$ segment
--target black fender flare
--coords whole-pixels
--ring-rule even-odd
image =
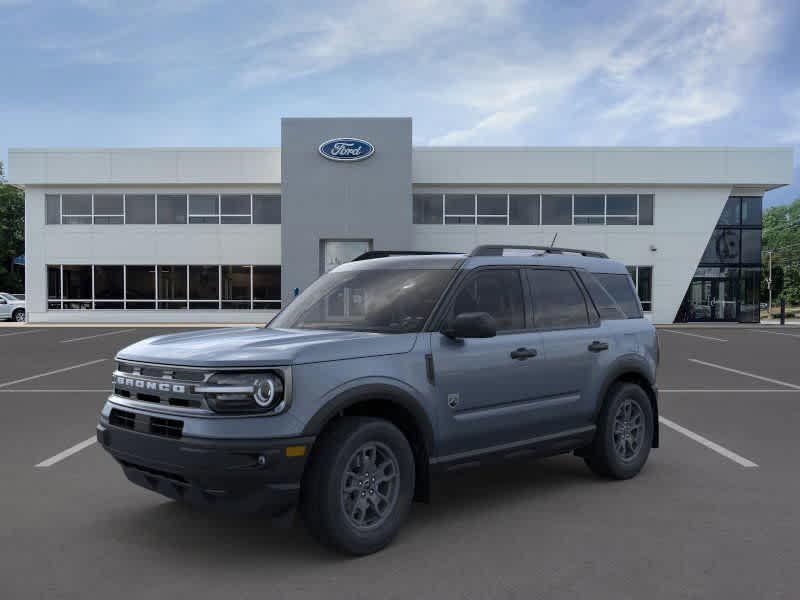
[[[652,448],[658,448],[660,444],[658,398],[658,391],[655,381],[655,373],[646,360],[640,356],[633,354],[622,356],[611,365],[606,374],[598,396],[595,412],[595,422],[610,387],[617,380],[631,374],[635,375],[646,381],[649,389],[644,389],[650,398],[653,414],[653,433]]]
[[[360,402],[371,400],[385,401],[395,404],[404,409],[413,417],[421,433],[429,457],[434,456],[435,445],[433,427],[430,418],[418,399],[410,392],[397,386],[386,383],[364,383],[343,391],[326,402],[310,419],[303,430],[303,435],[318,435],[329,421],[342,411]]]

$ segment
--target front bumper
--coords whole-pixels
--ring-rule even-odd
[[[298,498],[304,466],[314,441],[313,437],[278,438],[251,440],[228,440],[184,437],[173,439],[111,425],[103,415],[97,427],[97,441],[117,460],[130,481],[145,488],[171,498],[197,506],[229,512],[250,513],[263,511],[275,515],[293,507]]]

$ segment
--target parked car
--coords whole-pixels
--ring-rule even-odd
[[[24,322],[26,314],[26,305],[25,300],[21,300],[11,294],[0,292],[0,319],[6,319],[18,322]]]
[[[656,374],[658,347],[654,326],[644,317],[627,268],[599,253],[554,248],[481,246],[468,255],[392,256],[346,263],[320,278],[263,328],[232,328],[167,335],[143,340],[118,352],[112,393],[101,412],[96,436],[132,482],[176,500],[214,508],[283,513],[298,505],[315,538],[341,551],[358,555],[378,551],[392,540],[411,509],[412,500],[429,501],[432,478],[443,471],[533,455],[542,456],[573,452],[599,476],[623,480],[638,475],[659,438]]]
[[[761,302],[759,306],[760,310],[767,310],[769,306],[768,303]]]

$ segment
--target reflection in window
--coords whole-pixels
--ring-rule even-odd
[[[605,210],[605,196],[601,194],[596,195],[574,195],[574,224],[603,224],[605,220],[604,214]]]
[[[268,266],[258,265],[253,267],[253,309],[260,309],[279,308],[281,296],[281,278],[280,267],[276,266]]]
[[[572,195],[543,195],[541,200],[542,204],[541,213],[542,211],[542,225],[567,225],[572,224]]]
[[[91,194],[63,194],[61,207],[62,213],[62,224],[91,224],[92,220],[92,198]]]
[[[552,269],[526,269],[531,291],[533,295],[534,315],[534,321],[537,328],[544,329],[563,329],[588,327],[588,315],[584,296],[573,276],[569,271]]]
[[[762,224],[762,197],[742,197],[741,211],[742,225],[745,226],[755,226],[760,227]]]
[[[517,195],[513,194],[509,196],[509,224],[514,225],[539,225],[540,213],[540,196],[537,194],[521,194]]]
[[[740,197],[729,197],[725,205],[718,221],[718,226],[732,225],[734,226],[740,224]]]
[[[445,194],[445,224],[475,224],[475,196],[472,194]]]
[[[158,270],[158,308],[163,309],[183,309],[187,307],[187,265],[159,265]]]
[[[413,224],[443,224],[443,198],[442,194],[413,194]]]
[[[189,295],[190,301],[189,305],[190,309],[213,309],[218,308],[219,294],[219,268],[215,265],[191,265],[189,268]]]
[[[219,224],[219,196],[216,194],[194,194],[189,196],[189,223],[198,224]]]
[[[69,309],[91,309],[92,288],[91,279],[92,267],[88,265],[64,265],[62,274],[64,301],[64,308]]]
[[[48,309],[61,309],[61,269],[60,265],[47,265],[48,297]]]
[[[127,194],[125,198],[125,224],[155,224],[155,196],[152,194]]]
[[[740,229],[716,229],[712,234],[701,260],[704,263],[738,263],[740,259],[739,253],[740,243]]]
[[[184,194],[158,194],[158,224],[185,224],[187,221],[187,196]]]
[[[61,224],[61,210],[60,206],[61,198],[59,194],[48,194],[45,196],[46,206],[46,224]]]
[[[122,309],[124,306],[123,300],[124,296],[124,286],[123,265],[94,265],[94,290],[95,308],[100,309]]]
[[[251,212],[250,201],[251,199],[249,194],[223,194],[221,197],[221,223],[226,224],[248,224],[252,221],[250,216]]]
[[[506,194],[477,194],[477,224],[500,224],[505,225],[507,222],[508,202],[508,198]]]
[[[461,313],[486,312],[495,319],[498,331],[520,330],[525,328],[523,294],[519,272],[515,269],[491,269],[480,271],[468,280],[459,291],[453,302],[449,319],[453,319]]]
[[[250,309],[251,288],[250,271],[250,266],[223,266],[221,269],[222,287],[222,309],[231,309],[246,310]]]
[[[253,224],[281,224],[281,196],[276,194],[270,195],[261,195],[257,194],[253,196]]]

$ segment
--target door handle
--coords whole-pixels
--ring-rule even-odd
[[[600,341],[595,340],[588,346],[588,350],[592,352],[599,352],[603,351],[608,350],[609,346],[608,343]]]
[[[537,356],[537,351],[534,349],[530,349],[522,347],[515,350],[510,353],[510,357],[515,360],[523,360]]]

